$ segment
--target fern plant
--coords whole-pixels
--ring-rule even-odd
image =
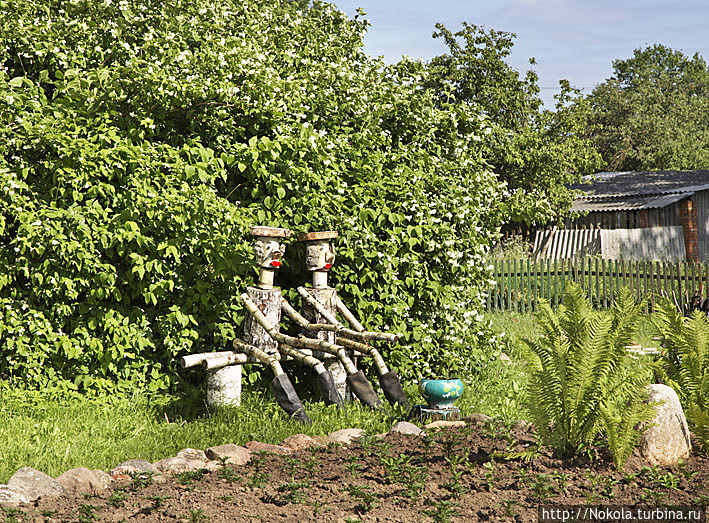
[[[654,318],[654,323],[660,335],[661,343],[665,350],[663,372],[666,383],[673,388],[679,397],[691,428],[700,446],[705,453],[709,452],[709,322],[703,311],[692,311],[688,317],[683,317],[668,299],[660,303]]]
[[[636,304],[631,292],[627,289],[621,290],[610,312],[594,312],[579,284],[568,282],[564,293],[563,304],[555,314],[547,302],[542,302],[537,319],[543,335],[537,342],[528,342],[531,374],[526,387],[525,405],[536,425],[542,442],[553,447],[561,456],[569,456],[589,447],[600,434],[607,434],[616,467],[621,468],[637,442],[640,435],[637,423],[651,419],[655,410],[645,402],[651,374],[647,365],[641,365],[624,348],[632,341],[642,305]]]

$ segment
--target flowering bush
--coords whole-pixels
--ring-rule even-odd
[[[388,353],[404,378],[471,370],[484,358],[487,333],[481,322],[479,295],[487,280],[483,257],[496,232],[501,188],[475,146],[486,125],[473,106],[435,104],[429,91],[420,88],[426,73],[421,64],[407,61],[389,67],[362,52],[362,38],[368,23],[357,16],[353,21],[328,4],[290,1],[156,2],[150,0],[29,2],[3,1],[0,15],[0,303],[4,316],[0,329],[0,376],[39,386],[57,380],[70,388],[167,387],[178,377],[174,362],[181,354],[219,349],[238,333],[243,314],[237,296],[255,277],[250,260],[248,229],[251,224],[282,226],[300,230],[338,229],[341,233],[333,279],[343,298],[369,328],[402,332],[401,344]],[[308,276],[294,262],[278,275],[283,287],[301,285]],[[293,245],[286,259],[299,255]]]

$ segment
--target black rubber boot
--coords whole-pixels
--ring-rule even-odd
[[[356,397],[366,405],[376,410],[381,410],[381,401],[374,391],[371,385],[366,378],[361,370],[356,373],[348,375],[346,380]]]
[[[287,375],[285,373],[275,377],[270,384],[271,389],[278,404],[294,419],[301,423],[308,424],[312,423],[311,419],[306,414],[304,408],[293,387]]]
[[[410,405],[401,385],[398,375],[393,370],[380,376],[380,384],[387,400],[392,404],[400,404],[404,409],[409,410]]]
[[[337,390],[332,376],[329,371],[324,371],[326,372],[317,375],[320,392],[324,400],[327,405],[337,405],[339,410],[344,411],[344,403],[343,399]]]

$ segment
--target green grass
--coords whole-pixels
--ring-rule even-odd
[[[311,435],[323,435],[342,428],[362,428],[370,434],[386,432],[396,420],[350,402],[345,415],[319,402],[305,402],[306,409],[313,422],[311,426],[303,426],[289,420],[276,404],[268,389],[245,388],[242,407],[213,410],[206,408],[201,396],[183,397],[137,395],[132,396],[88,398],[77,395],[65,397],[44,393],[11,390],[6,385],[0,388],[0,475],[0,483],[4,483],[19,467],[30,466],[54,476],[78,466],[108,470],[124,460],[136,458],[153,462],[174,455],[184,447],[203,449],[225,443],[243,444],[251,440],[277,444],[289,435],[301,432]],[[463,414],[483,413],[504,421],[524,419],[521,398],[525,378],[520,356],[523,338],[532,339],[539,336],[532,314],[492,313],[487,315],[497,333],[505,332],[506,343],[501,347],[513,360],[512,366],[495,361],[475,375],[461,377],[465,384],[464,394],[457,403]],[[646,346],[655,346],[650,318],[642,319],[637,341]],[[424,403],[416,383],[403,383],[412,404]]]
[[[205,408],[201,398],[185,399],[173,398],[166,395],[149,397],[144,395],[87,399],[77,395],[67,397],[14,390],[0,387],[0,475],[0,483],[4,483],[20,467],[29,466],[54,476],[78,466],[107,470],[128,459],[145,459],[152,462],[174,455],[181,449],[188,447],[201,449],[225,443],[243,444],[252,440],[277,444],[289,435],[302,432],[311,435],[324,435],[342,428],[360,427],[370,434],[386,432],[396,420],[349,402],[346,415],[319,402],[305,402],[306,409],[313,422],[311,426],[303,426],[289,420],[265,389],[244,389],[241,407],[212,410]],[[516,366],[508,367],[496,362],[476,376],[464,377],[465,387],[463,396],[457,403],[463,414],[482,412],[500,419],[519,419],[522,415],[517,399],[520,386],[521,374]],[[404,383],[411,404],[424,403],[415,383]]]
[[[491,321],[494,333],[505,333],[506,343],[502,350],[512,357],[519,354],[525,339],[532,341],[536,340],[540,335],[540,330],[535,326],[534,314],[530,313],[506,312],[492,312],[484,314],[487,321]],[[657,334],[652,323],[652,315],[646,315],[641,318],[638,325],[638,332],[635,341],[645,347],[658,347],[658,342],[652,339]]]

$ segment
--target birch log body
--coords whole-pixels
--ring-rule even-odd
[[[306,288],[307,292],[316,299],[329,311],[334,315],[336,314],[337,299],[337,291],[333,288],[325,287],[327,288]],[[321,314],[311,305],[302,299],[302,314],[310,323],[317,324],[321,323],[325,324],[329,323],[325,317]],[[319,339],[327,341],[331,343],[335,343],[335,333],[331,332],[321,331],[313,332],[303,329],[303,335],[307,337]]]
[[[345,401],[349,401],[350,397],[349,391],[346,382],[347,373],[340,361],[329,354],[317,351],[313,351],[313,355],[317,358],[323,361],[324,365],[331,374],[337,390],[340,395]],[[326,287],[324,288],[305,288],[311,295],[322,303],[325,309],[336,315],[337,309],[337,291],[333,288]],[[301,300],[303,309],[303,315],[310,323],[319,324],[325,324],[329,323],[326,318],[315,309],[312,305],[308,304],[305,300]],[[331,343],[335,343],[335,332],[320,331],[314,332],[303,329],[303,335],[309,337],[323,340]]]
[[[265,316],[270,324],[278,328],[281,318],[281,289],[275,288],[266,290],[255,287],[247,287],[247,294],[257,307]],[[243,338],[246,343],[254,346],[268,354],[272,354],[277,353],[278,342],[270,337],[268,333],[255,319],[251,314],[247,313],[244,320],[244,333]]]

